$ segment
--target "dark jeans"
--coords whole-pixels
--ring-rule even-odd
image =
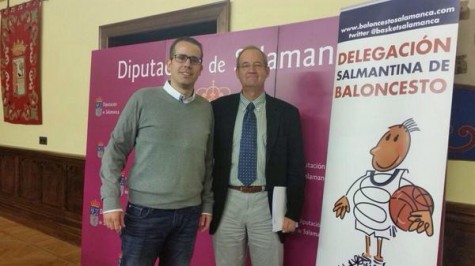
[[[200,207],[196,206],[173,210],[155,209],[140,206],[128,203],[125,215],[125,226],[122,230],[121,234],[122,244],[122,256],[120,266],[152,266],[159,256],[159,266],[189,266],[192,255],[200,216]]]

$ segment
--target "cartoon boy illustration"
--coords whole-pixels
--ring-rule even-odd
[[[333,210],[338,218],[344,219],[346,213],[349,213],[352,208],[355,219],[355,228],[365,234],[365,249],[361,259],[369,261],[372,257],[370,250],[371,236],[377,239],[377,251],[374,257],[374,262],[382,264],[384,260],[382,254],[382,244],[384,239],[389,239],[395,237],[396,228],[402,228],[394,223],[390,214],[390,201],[393,194],[401,187],[408,185],[413,186],[411,182],[403,177],[409,170],[402,168],[396,168],[402,163],[409,151],[411,142],[411,132],[420,131],[412,118],[405,121],[401,124],[390,126],[388,131],[384,133],[375,147],[370,150],[372,157],[372,166],[375,170],[368,170],[366,174],[356,180],[350,187],[345,195],[338,199],[334,206]],[[432,215],[431,210],[419,210],[410,212],[408,231],[426,232],[429,237],[433,235]]]

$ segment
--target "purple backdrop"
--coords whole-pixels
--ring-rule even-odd
[[[338,18],[330,18],[268,28],[197,37],[204,47],[203,71],[196,85],[196,92],[210,100],[232,93],[239,92],[240,86],[234,72],[235,58],[238,49],[251,44],[258,46],[268,55],[271,73],[266,83],[266,92],[272,95],[290,102],[297,106],[301,113],[305,147],[307,184],[304,211],[298,230],[285,244],[285,265],[314,265],[318,239],[328,134],[336,48]],[[101,155],[121,111],[129,96],[137,89],[146,86],[161,86],[167,78],[165,66],[170,40],[108,49],[92,52],[92,58],[87,146],[83,212],[82,245],[82,265],[116,265],[120,255],[120,240],[117,234],[105,228],[102,221],[102,205],[99,192],[100,183],[99,172]],[[207,232],[198,234],[192,265],[214,265],[211,239]],[[127,190],[124,186],[122,199],[125,204],[127,196]],[[127,176],[128,167],[124,171],[124,180]]]

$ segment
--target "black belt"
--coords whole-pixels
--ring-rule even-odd
[[[261,192],[266,190],[266,187],[264,186],[235,186],[229,185],[229,188],[240,191],[240,192],[247,193],[254,193]]]

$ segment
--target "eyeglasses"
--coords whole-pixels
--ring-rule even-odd
[[[176,61],[176,62],[181,63],[187,63],[185,62],[189,59],[190,60],[190,64],[195,65],[199,65],[202,63],[202,59],[195,56],[188,56],[184,54],[175,54],[173,56]]]
[[[252,64],[248,63],[243,63],[239,65],[238,64],[238,68],[240,68],[244,70],[249,70],[252,66],[255,69],[261,69],[266,67],[266,65],[260,62],[256,62]]]

